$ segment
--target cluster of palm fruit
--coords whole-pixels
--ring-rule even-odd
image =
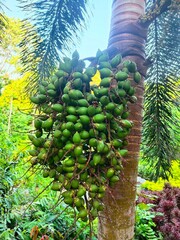
[[[136,83],[140,82],[141,77],[134,62],[128,61],[120,62],[122,61],[120,53],[110,60],[108,53],[98,51],[96,57],[97,62],[95,66],[85,68],[85,62],[79,59],[79,55],[76,50],[72,55],[72,59],[66,58],[60,64],[58,71],[53,75],[49,81],[45,81],[40,84],[36,95],[31,97],[31,101],[37,105],[39,115],[36,117],[34,123],[35,128],[34,133],[28,135],[33,147],[29,152],[32,157],[31,160],[32,165],[38,165],[42,166],[43,172],[43,176],[52,178],[52,189],[56,191],[60,191],[64,202],[77,210],[78,217],[85,221],[91,221],[98,216],[98,212],[103,209],[102,199],[108,186],[113,186],[119,179],[119,174],[122,167],[121,164],[123,157],[129,153],[126,148],[127,142],[126,137],[129,133],[133,123],[127,119],[129,114],[127,104],[129,102],[135,102],[136,98],[134,95],[135,90],[131,85],[129,77],[133,78]],[[100,72],[101,80],[99,85],[91,85],[92,77],[96,74],[97,70]]]

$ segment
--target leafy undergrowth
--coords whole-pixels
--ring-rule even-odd
[[[170,183],[172,187],[176,187],[180,188],[180,173],[179,168],[180,170],[180,165],[179,161],[174,161],[176,160],[172,161],[172,172],[171,170],[172,176],[169,176],[168,184],[169,183]],[[142,188],[154,191],[158,191],[163,189],[164,185],[167,181],[166,181],[161,178],[159,178],[157,182],[148,181],[148,180],[144,182],[141,186]]]
[[[145,190],[140,193],[137,201],[138,205],[143,203],[146,204],[153,204],[150,210],[152,214],[156,213],[156,215],[154,215],[153,222],[156,224],[152,227],[154,227],[154,230],[159,231],[161,232],[163,236],[163,240],[171,240],[180,239],[180,230],[179,232],[180,226],[180,188],[171,187],[170,184],[165,184],[165,185],[162,191],[145,191]]]

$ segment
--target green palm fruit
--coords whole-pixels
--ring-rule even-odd
[[[42,94],[37,95],[38,98],[40,103],[45,103],[47,99],[46,95]]]
[[[66,130],[63,130],[62,135],[67,138],[71,136],[71,131],[68,130],[68,129],[64,129]]]
[[[135,62],[130,62],[127,67],[130,73],[135,73],[137,70],[137,66]]]
[[[67,106],[66,110],[69,115],[76,115],[76,108],[72,106]]]
[[[81,142],[81,137],[79,133],[77,131],[73,136],[72,141],[73,139],[73,143],[78,144]]]
[[[99,97],[106,95],[107,97],[109,90],[110,89],[103,87],[101,88],[100,88],[98,93],[99,95]]]
[[[60,190],[61,186],[62,185],[58,182],[53,182],[52,187],[51,185],[51,190],[58,191]]]
[[[91,117],[95,115],[96,114],[96,110],[94,106],[90,105],[87,109],[87,114]]]
[[[63,70],[59,70],[55,73],[58,78],[65,77],[69,76],[68,75],[68,73]]]
[[[88,111],[87,107],[79,107],[79,109],[78,107],[76,111],[78,115],[87,115],[87,109]]]
[[[93,92],[96,98],[99,98],[100,97],[99,92],[99,88],[93,88]]]
[[[70,122],[68,122],[65,124],[65,128],[69,130],[73,130],[74,128],[74,123]]]
[[[75,162],[74,159],[71,158],[69,159],[64,160],[63,165],[67,166],[65,167],[70,167],[74,166]]]
[[[121,125],[125,128],[132,128],[133,124],[132,121],[131,121],[124,119],[122,120],[121,121]]]
[[[131,103],[136,103],[137,101],[137,97],[134,95],[132,96],[131,97],[129,100]]]
[[[93,137],[91,138],[96,137],[97,137],[98,133],[98,131],[94,129],[90,129],[89,132],[90,137]]]
[[[56,89],[53,83],[49,83],[51,84],[48,84],[47,89],[50,90],[56,90]]]
[[[141,74],[139,72],[135,72],[134,75],[134,80],[137,84],[138,83],[141,81]]]
[[[75,79],[79,78],[82,79],[83,78],[83,74],[80,72],[74,72],[72,75],[73,78]]]
[[[130,88],[127,93],[128,93],[129,96],[133,96],[135,93],[135,89],[132,87],[130,87]]]
[[[77,192],[77,197],[81,197],[85,195],[86,191],[86,189],[82,186],[80,186]]]
[[[116,148],[118,148],[122,146],[122,141],[119,139],[113,139],[111,142],[112,145]]]
[[[92,77],[96,74],[96,68],[94,67],[87,67],[85,71],[85,74],[89,77],[91,78]]]
[[[71,86],[69,81],[64,88],[63,91],[64,94],[68,94],[71,89]]]
[[[128,118],[130,113],[126,111],[127,112],[123,112],[123,114],[121,116],[122,119],[127,119]]]
[[[100,62],[99,65],[99,69],[105,68],[112,69],[111,64],[109,62],[105,61],[106,62]]]
[[[46,105],[42,107],[44,108],[42,109],[44,113],[49,114],[53,112],[52,108],[50,106]]]
[[[85,99],[82,99],[78,100],[78,105],[84,107],[88,107],[89,105],[88,101]]]
[[[43,177],[46,178],[49,176],[49,171],[48,170],[44,170],[43,173]]]
[[[86,172],[84,172],[80,174],[80,180],[82,181],[86,181],[88,177],[88,173]]]
[[[127,68],[129,64],[131,61],[130,60],[126,60],[124,61],[123,62],[123,66]]]
[[[70,101],[69,95],[67,94],[63,94],[62,97],[62,101],[65,103],[69,103]]]
[[[42,86],[47,87],[48,86],[48,82],[44,81],[41,81]]]
[[[106,119],[109,120],[113,119],[115,117],[110,113],[106,112]]]
[[[93,156],[93,165],[95,166],[99,164],[101,160],[101,155],[97,153],[96,152]]]
[[[114,156],[111,160],[111,164],[112,166],[116,166],[118,163],[118,161]]]
[[[49,172],[49,176],[50,178],[54,178],[56,175],[56,170],[55,169],[51,169]]]
[[[116,116],[118,116],[122,115],[122,114],[124,110],[124,108],[123,104],[119,104],[121,105],[118,105],[114,108],[114,112]]]
[[[76,78],[73,82],[72,84],[74,89],[76,89],[81,90],[83,86],[82,80],[80,78]]]
[[[44,143],[44,139],[42,138],[35,138],[32,140],[32,144],[37,147],[42,147]]]
[[[119,181],[119,177],[114,175],[114,177],[113,175],[110,179],[110,183],[115,183]]]
[[[74,166],[68,167],[67,168],[64,164],[63,167],[63,171],[67,172],[65,173],[70,173],[74,172],[75,167]]]
[[[127,156],[128,152],[128,150],[126,149],[122,149],[118,151],[122,157],[123,157]]]
[[[38,97],[32,96],[31,95],[30,100],[31,102],[36,104],[40,104],[40,101]]]
[[[53,75],[53,77],[52,75],[50,79],[51,83],[53,83],[58,80],[58,77],[55,75]]]
[[[98,186],[94,184],[91,184],[89,188],[89,191],[92,192],[97,193],[98,191]]]
[[[98,211],[95,209],[91,209],[90,213],[93,218],[93,219],[98,217]]]
[[[73,89],[69,91],[69,97],[74,100],[77,100],[83,98],[83,93],[80,91],[76,89]]]
[[[101,77],[102,78],[104,78],[112,76],[113,72],[108,68],[103,68],[99,70]]]
[[[88,139],[89,137],[89,132],[85,130],[84,130],[80,132],[80,137],[83,139]]]
[[[110,178],[114,176],[115,172],[114,168],[109,168],[106,173],[107,178]]]
[[[107,78],[103,78],[100,83],[100,86],[107,87],[109,87],[112,79],[111,77],[105,77]]]
[[[83,82],[88,83],[92,80],[91,79],[90,76],[89,78],[87,74],[83,73],[83,79],[82,77]]]
[[[125,80],[123,83],[123,89],[127,92],[128,92],[131,86],[131,82],[129,80]]]
[[[33,149],[28,151],[31,156],[37,156],[39,153],[37,150]]]
[[[83,155],[80,155],[77,160],[79,164],[84,164],[87,162],[87,158]],[[83,166],[84,166],[85,165],[83,165]]]
[[[124,85],[124,81],[119,81],[118,84],[118,88],[121,89],[122,89]]]
[[[54,123],[52,118],[51,117],[49,118],[43,122],[42,123],[42,128],[47,129],[45,130],[49,129],[48,130],[52,129],[53,125],[53,123]]]
[[[70,172],[68,174],[67,172],[65,176],[67,177],[65,178],[71,179],[74,175],[74,173]]]
[[[95,138],[91,138],[89,141],[89,145],[92,147],[96,147],[97,145],[97,139]]]
[[[69,150],[74,148],[74,144],[72,143],[66,143],[66,146],[65,144],[64,149],[68,151]]]
[[[95,126],[94,127],[99,131],[103,131],[103,132],[107,130],[107,125],[104,123],[97,123],[93,125]]]
[[[99,208],[101,204],[98,200],[94,199],[93,200],[92,205],[95,209],[99,209]]]
[[[74,148],[74,154],[77,158],[78,157],[82,154],[83,149],[82,146],[78,146]]]
[[[125,97],[126,95],[126,91],[122,89],[119,89],[118,92],[118,96],[121,97]]]
[[[73,179],[71,182],[71,187],[74,189],[78,189],[79,185],[79,181],[77,179]]]
[[[103,141],[98,141],[97,144],[97,152],[99,152],[99,153],[103,152],[105,145]]]
[[[43,85],[39,85],[38,89],[41,94],[46,94],[46,89]]]
[[[82,123],[78,122],[74,125],[75,130],[77,131],[81,131],[83,128],[83,127]]]
[[[55,97],[57,94],[55,90],[51,89],[47,90],[48,95],[51,97]]]
[[[53,104],[51,108],[53,108],[51,109],[57,112],[60,113],[63,111],[63,105],[59,104]]]
[[[37,129],[41,129],[42,127],[42,121],[39,119],[35,119],[34,124],[35,128]]]
[[[54,136],[55,138],[59,138],[62,134],[63,133],[59,130],[55,130],[54,132]]]
[[[76,207],[80,207],[84,205],[83,204],[84,200],[81,198],[82,199],[77,198],[74,198],[74,203]]]
[[[97,114],[93,116],[93,122],[97,123],[101,123],[105,120],[106,116],[103,114]]]
[[[119,81],[123,81],[127,79],[128,78],[128,74],[126,72],[118,71],[115,75],[116,80]]]
[[[123,67],[121,71],[124,72],[126,72],[128,75],[129,72],[127,67]]]
[[[111,102],[107,104],[105,108],[107,110],[111,112],[113,111],[116,105],[113,103]]]
[[[90,124],[90,118],[86,115],[81,115],[80,118],[81,123],[84,125],[86,125]]]
[[[65,179],[65,176],[61,174],[58,176],[58,181],[62,183],[64,183]],[[59,172],[58,170],[57,172]],[[57,169],[56,168],[56,170],[57,170]]]
[[[101,102],[102,106],[106,106],[110,101],[108,96],[102,96],[100,99],[100,104]]]
[[[92,102],[97,100],[94,94],[88,93],[86,93],[86,98],[89,103],[93,103]]]
[[[78,118],[76,117],[78,116],[72,115],[68,115],[67,114],[66,119],[68,122],[76,123]]]
[[[62,61],[60,64],[59,69],[65,71],[67,73],[71,73],[72,69],[72,66],[70,58],[68,61],[66,59],[64,63]]]
[[[43,134],[42,130],[37,130],[35,134],[37,138],[40,138]]]
[[[67,190],[63,192],[62,195],[65,199],[66,198],[73,197],[74,193],[75,192],[71,190]]]
[[[66,197],[65,196],[64,201],[66,204],[71,206],[73,204],[74,200],[72,197]]]
[[[60,149],[58,152],[58,157],[61,158],[63,157],[65,153],[64,150]]]
[[[101,52],[101,54],[98,59],[98,63],[105,62],[107,62],[109,59],[108,53],[106,52]]]
[[[79,218],[83,219],[87,217],[87,213],[88,214],[86,209],[81,209],[83,210],[80,210],[78,214],[78,218]]]
[[[113,68],[115,68],[121,63],[122,57],[120,54],[117,54],[116,56],[111,59],[110,63]]]

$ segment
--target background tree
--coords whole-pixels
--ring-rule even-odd
[[[179,5],[178,1],[162,1],[158,0],[149,5],[147,1],[142,0],[130,1],[125,0],[121,1],[115,0],[112,6],[112,15],[110,35],[108,47],[116,47],[122,55],[124,59],[129,59],[134,61],[138,64],[138,69],[144,77],[150,62],[154,66],[154,70],[150,69],[149,80],[150,85],[146,88],[149,92],[147,92],[146,105],[148,110],[154,118],[153,122],[150,121],[149,112],[145,117],[145,124],[151,131],[145,129],[144,133],[148,136],[147,141],[151,151],[146,144],[147,149],[145,153],[148,158],[155,155],[156,176],[166,177],[165,171],[169,170],[170,166],[170,152],[173,146],[170,135],[170,131],[171,125],[166,126],[165,123],[171,121],[172,117],[167,102],[172,102],[172,93],[174,93],[174,69],[168,66],[174,66],[174,58],[178,64],[178,50],[171,40],[176,38],[176,31],[178,26],[174,23],[171,34],[165,34],[169,26],[170,29],[170,23],[178,17],[178,9]],[[27,34],[22,45],[24,47],[22,60],[25,64],[25,70],[32,69],[30,62],[33,58],[39,63],[33,65],[35,72],[40,74],[40,81],[48,76],[58,60],[57,50],[61,51],[65,47],[64,42],[68,44],[68,40],[72,40],[72,32],[75,32],[79,23],[84,20],[84,13],[86,13],[86,1],[69,1],[35,1],[31,4],[24,6],[24,10],[34,9],[32,21],[34,19],[35,28]],[[134,229],[134,216],[137,170],[137,165],[139,153],[141,130],[142,115],[141,114],[144,88],[143,83],[137,88],[136,93],[138,97],[138,101],[135,107],[130,108],[131,114],[130,119],[134,121],[134,126],[129,137],[129,155],[124,165],[120,182],[112,189],[111,194],[107,194],[104,201],[107,207],[100,219],[100,229],[99,239],[106,237],[106,239],[133,239]],[[29,41],[33,44],[34,48],[29,53],[28,48]],[[167,56],[170,49],[174,54],[169,56],[167,62],[163,56]],[[147,42],[148,59],[145,58],[145,42]],[[156,103],[154,108],[150,103],[152,99],[152,92]],[[162,67],[162,61],[164,67],[169,68],[167,72],[159,71]],[[162,54],[162,45],[165,41],[166,45],[163,49]],[[36,84],[38,74],[33,82]],[[166,144],[161,144],[164,139]],[[112,194],[114,197],[115,202],[112,199]],[[155,51],[151,52],[154,46]],[[161,37],[159,42],[159,33]],[[166,80],[164,84],[162,80]],[[164,94],[166,89],[167,94]]]

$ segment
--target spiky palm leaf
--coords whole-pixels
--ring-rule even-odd
[[[7,20],[5,16],[4,9],[6,7],[2,2],[1,0],[0,3],[0,34],[1,32],[0,37],[0,42],[1,44],[3,33],[4,35],[4,29],[6,28],[7,24]]]
[[[176,116],[172,115],[172,110],[177,94],[177,79],[180,74],[180,38],[179,17],[178,10],[171,10],[164,13],[152,23],[149,29],[148,39],[146,48],[147,56],[153,63],[151,67],[149,68],[147,76],[145,96],[144,109],[145,109],[143,127],[143,151],[145,160],[149,162],[149,166],[153,168],[151,179],[157,180],[158,176],[166,179],[168,178],[167,172],[170,171],[171,161],[174,156],[174,151],[175,147],[173,133],[174,129],[178,129]]]
[[[56,66],[59,59],[59,54],[64,52],[64,50],[69,50],[69,46],[73,44],[75,38],[78,38],[77,32],[84,27],[84,23],[87,16],[87,0],[37,0],[29,1],[30,3],[28,5],[28,1],[20,0],[19,1],[23,10],[30,14],[27,19],[31,24],[31,25],[25,21],[23,27],[25,34],[24,39],[21,44],[22,50],[22,60],[25,67],[24,71],[33,71],[34,74],[30,82],[31,89],[37,82],[37,77],[40,81],[43,79],[48,78],[52,69]]]

